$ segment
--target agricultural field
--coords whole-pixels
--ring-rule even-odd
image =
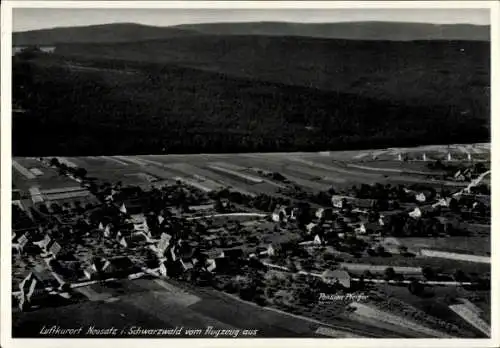
[[[394,149],[385,150],[312,153],[223,154],[163,155],[81,157],[66,159],[86,169],[89,177],[94,177],[101,181],[120,181],[125,184],[136,185],[151,185],[155,177],[158,181],[173,182],[180,178],[204,187],[208,190],[214,190],[220,187],[230,187],[243,193],[275,193],[288,185],[271,179],[264,174],[277,172],[293,183],[311,192],[333,188],[340,189],[363,183],[404,184],[426,184],[438,187],[444,185],[450,190],[463,188],[464,183],[447,180],[438,180],[443,171],[427,169],[427,162],[411,161],[407,162],[397,161],[394,157],[385,159],[380,155],[394,153]],[[445,146],[404,149],[399,150],[414,153],[425,152],[428,158],[433,154],[441,154],[449,151],[457,154],[465,154],[460,148],[469,149],[473,159],[482,156],[489,156],[489,147],[474,145],[457,145],[448,150]],[[40,161],[25,159],[17,159],[22,166],[23,162],[29,167],[32,160],[40,167]],[[429,175],[434,175],[434,179],[428,179]],[[375,161],[372,154],[378,155]]]
[[[409,237],[400,239],[401,242],[410,249],[430,249],[442,251],[452,251],[458,253],[487,256],[490,252],[490,240],[489,236],[460,237],[454,236],[455,237],[437,238],[421,238]]]
[[[209,289],[196,289],[174,281],[166,282],[162,280],[141,279],[131,281],[127,280],[114,282],[107,285],[93,285],[79,290],[86,297],[92,297],[90,301],[80,302],[61,307],[44,308],[32,313],[13,313],[13,334],[17,337],[37,337],[42,323],[47,326],[58,325],[64,328],[85,326],[125,328],[127,330],[133,326],[141,326],[148,329],[159,328],[191,327],[204,328],[211,326],[218,329],[247,328],[258,330],[258,337],[286,337],[315,336],[314,331],[319,327],[304,320],[249,304]],[[180,337],[189,337],[185,334]],[[133,318],[133,323],[129,322]]]
[[[430,267],[434,269],[439,269],[445,272],[450,272],[452,273],[457,270],[461,270],[467,273],[475,273],[483,275],[489,274],[491,270],[490,264],[451,260],[439,258],[421,257],[406,257],[397,255],[393,255],[389,257],[371,256],[365,256],[361,259],[352,257],[344,258],[345,262],[359,263],[360,262],[373,265],[385,265],[388,267]]]
[[[55,189],[79,186],[79,183],[67,177],[59,175],[56,169],[48,167],[47,165],[36,159],[30,158],[14,158],[13,161],[12,181],[14,186],[22,191],[27,192],[32,187],[39,187],[41,190],[46,189]],[[33,174],[32,169],[37,169],[37,174]]]

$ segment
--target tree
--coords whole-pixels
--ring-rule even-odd
[[[452,212],[459,213],[461,210],[457,200],[454,198],[452,198],[449,203],[449,207]]]
[[[470,281],[470,278],[461,270],[456,270],[453,275],[455,281],[460,282],[466,282]]]
[[[413,279],[410,283],[408,287],[410,293],[418,296],[422,295],[424,290],[424,285],[417,280],[415,279]]]
[[[75,171],[75,176],[76,176],[83,179],[84,178],[85,178],[87,174],[87,170],[84,168],[77,168]]]
[[[385,248],[381,245],[379,245],[376,249],[376,253],[379,255],[384,255],[385,253]]]
[[[430,267],[428,266],[426,266],[422,268],[422,273],[424,277],[428,280],[430,280],[434,279],[436,275],[434,270]]]
[[[60,163],[58,159],[56,158],[52,158],[50,161],[50,165],[52,166],[59,167]]]
[[[221,213],[225,212],[225,208],[222,203],[221,200],[222,199],[216,199],[214,206],[214,210],[219,213]]]
[[[386,280],[392,280],[396,277],[396,273],[394,269],[395,268],[389,267],[385,269],[384,274]]]

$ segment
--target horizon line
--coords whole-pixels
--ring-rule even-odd
[[[443,26],[464,25],[478,27],[491,27],[491,24],[479,24],[463,22],[445,23],[409,21],[376,20],[358,21],[360,20],[352,21],[341,21],[325,22],[310,22],[288,21],[233,21],[235,22],[227,21],[213,21],[190,23],[186,23],[171,25],[154,25],[137,22],[112,22],[95,24],[64,26],[45,27],[34,29],[16,31],[12,29],[12,33],[22,33],[39,31],[44,30],[64,29],[75,28],[81,28],[96,27],[110,25],[135,25],[154,28],[174,28],[189,25],[197,26],[195,25],[218,24],[238,24],[261,23],[279,23],[290,24],[313,25],[318,25],[348,23],[370,23],[415,24],[438,26]]]

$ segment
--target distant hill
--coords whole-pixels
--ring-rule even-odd
[[[155,39],[162,39],[174,37],[194,35],[199,35],[198,32],[180,28],[147,26],[133,23],[119,23],[113,24],[96,25],[79,27],[63,27],[12,33],[12,43],[14,46],[37,45],[53,45],[63,43],[99,43],[122,42],[130,42]]]
[[[129,42],[197,35],[255,35],[278,36],[296,36],[358,40],[387,40],[398,41],[421,40],[453,40],[490,41],[489,26],[478,26],[465,24],[447,25],[438,25],[422,23],[375,22],[313,23],[256,22],[248,23],[223,23],[189,24],[170,27],[159,27],[128,23],[109,24],[80,27],[70,27],[47,29],[13,33],[13,45],[52,45],[60,43],[94,43]]]
[[[453,40],[490,41],[490,27],[466,24],[459,24],[445,25],[425,23],[381,22],[369,21],[371,22],[312,23],[262,22],[234,23],[216,23],[180,25],[175,28],[196,31],[203,34],[232,35],[261,35],[284,36],[297,36],[359,40],[384,40],[399,41],[422,40]]]

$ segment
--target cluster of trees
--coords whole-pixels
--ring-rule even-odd
[[[63,175],[70,174],[78,178],[82,179],[82,180],[86,178],[87,174],[87,170],[85,168],[79,167],[73,167],[61,162],[56,158],[52,158],[50,161],[51,165],[58,168],[59,170],[60,175]]]
[[[288,206],[291,204],[291,199],[286,198],[264,194],[260,194],[253,196],[248,195],[235,191],[231,191],[227,189],[222,190],[210,193],[209,195],[216,200],[225,199],[235,203],[267,212],[273,212],[277,205],[281,205]]]
[[[364,199],[375,199],[381,202],[393,201],[396,202],[416,202],[415,193],[421,192],[425,192],[427,200],[432,200],[436,197],[437,193],[436,189],[430,186],[416,184],[408,186],[402,185],[400,184],[396,186],[389,184],[384,185],[379,183],[373,184],[375,185],[361,184],[359,187],[353,186],[350,191],[351,195],[357,198]],[[442,189],[441,193],[445,193]],[[404,191],[406,190],[411,192]]]
[[[12,228],[13,230],[30,228],[34,226],[33,222],[26,213],[26,212],[22,210],[18,205],[12,204]]]
[[[444,329],[448,332],[454,334],[458,334],[463,332],[463,329],[454,324],[448,322],[429,315],[423,311],[416,308],[412,306],[407,303],[396,298],[396,297],[391,296],[384,300],[378,303],[378,307],[382,310],[387,310],[392,312],[396,311],[404,316],[421,323],[425,325],[430,325],[431,327],[438,326]],[[413,281],[409,287],[412,288],[415,286],[420,289],[417,281]]]
[[[30,59],[21,56],[13,58],[13,101],[27,111],[13,119],[13,155],[18,156],[33,156],[55,153],[62,155],[80,155],[223,152],[314,151],[329,149],[353,149],[419,145],[426,143],[478,142],[489,138],[488,122],[478,122],[477,115],[459,115],[459,111],[450,106],[408,104],[372,99],[359,95],[317,90],[308,88],[233,77],[217,73],[146,62],[127,62],[136,72],[132,74],[125,74],[118,71],[73,69],[57,57],[45,57]],[[105,64],[122,69],[124,62],[108,60]]]
[[[434,217],[424,217],[417,219],[409,217],[408,214],[402,213],[388,216],[384,224],[383,229],[383,234],[400,237],[411,236],[417,237],[420,236],[424,237],[431,236],[437,236],[441,233],[446,233],[450,235],[467,235],[467,231],[460,228],[459,225],[451,221],[447,222],[443,222]]]

